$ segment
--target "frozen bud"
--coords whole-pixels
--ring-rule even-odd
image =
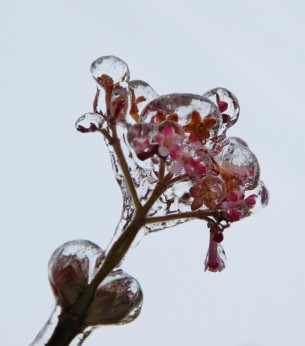
[[[143,296],[141,288],[138,282],[133,278],[121,270],[119,270],[109,274],[108,276],[101,284],[98,288],[94,299],[86,313],[84,320],[86,324],[92,326],[97,325],[124,324],[133,321],[139,314],[142,306]]]
[[[210,230],[213,240],[217,242],[217,243],[221,243],[223,240],[224,239],[223,232],[218,226],[212,226]]]
[[[97,269],[100,265],[104,257],[103,251],[96,245],[88,241],[79,240],[65,243],[54,252],[49,262],[49,280],[55,296],[58,305],[60,305],[64,310],[74,304],[80,295],[88,285]]]
[[[219,244],[222,239],[219,238],[219,233],[216,229],[215,231],[215,227],[217,228],[217,226],[216,226],[211,228],[210,233],[210,240],[209,247],[206,258],[205,263],[205,271],[218,272],[220,272],[225,269],[226,265],[226,256],[223,247]]]
[[[219,132],[220,137],[225,135],[226,130],[237,122],[239,116],[240,110],[239,104],[237,99],[233,93],[228,90],[224,88],[217,88],[210,90],[202,95],[214,103],[218,108],[221,113],[222,117],[222,126]]]
[[[77,120],[75,126],[77,130],[78,131],[84,133],[93,132],[97,131],[102,128],[104,121],[103,117],[99,114],[95,113],[86,113]]]
[[[107,88],[112,85],[117,83],[124,82],[129,82],[129,69],[126,63],[122,60],[117,57],[113,56],[103,56],[94,61],[91,66],[90,70],[93,76],[96,80],[102,87]]]

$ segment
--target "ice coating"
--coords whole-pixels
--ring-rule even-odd
[[[251,215],[257,213],[267,206],[269,203],[269,192],[265,184],[261,181],[259,181],[259,182],[255,189],[246,192],[246,198],[252,198],[253,200],[253,205],[251,208]]]
[[[169,188],[160,194],[148,211],[146,217],[152,219],[143,228],[146,234],[179,224],[194,219],[193,215],[213,215],[209,224],[214,223],[222,232],[232,222],[238,221],[254,213],[268,202],[268,192],[263,183],[259,182],[260,170],[257,159],[243,139],[236,137],[226,137],[226,131],[237,122],[240,111],[238,100],[233,93],[224,88],[211,89],[202,96],[193,94],[178,94],[158,95],[148,83],[140,80],[129,80],[129,70],[125,62],[113,56],[107,56],[98,59],[92,64],[91,71],[97,83],[97,92],[94,104],[94,111],[98,116],[81,129],[82,122],[77,122],[78,129],[87,132],[102,128],[110,154],[114,173],[123,194],[123,212],[111,244],[123,233],[137,212],[137,198],[141,209],[153,196],[157,185],[170,181]],[[211,250],[219,261],[218,272],[225,267],[223,249],[211,242]],[[119,142],[128,170],[128,178],[111,140],[113,134]],[[102,125],[97,121],[103,120]],[[183,213],[183,217],[178,216]]]
[[[248,148],[234,140],[230,141],[230,138],[223,148],[221,152],[215,157],[216,161],[220,164],[222,171],[223,176],[227,173],[232,174],[238,178],[241,182],[244,187],[248,190],[253,189],[257,186],[259,180],[260,174],[260,169],[258,161],[256,157]]]
[[[219,132],[219,137],[224,136],[227,129],[232,126],[237,122],[239,116],[240,110],[239,104],[237,99],[233,93],[228,90],[224,88],[214,88],[203,94],[203,96],[212,101],[219,109],[222,115],[222,126]]]
[[[218,272],[220,272],[226,268],[226,263],[227,261],[225,252],[221,244],[220,244],[216,241],[213,239],[213,235],[211,232],[210,238],[210,242],[208,251],[206,256],[205,263],[205,271]]]
[[[90,283],[97,269],[103,261],[105,255],[103,250],[97,245],[87,240],[73,240],[65,243],[56,249],[50,258],[48,266],[49,270],[49,277],[52,281],[52,272],[58,263],[58,259],[59,259],[63,256],[72,256],[81,261],[85,260],[88,264],[87,268],[88,274],[88,283]]]
[[[81,240],[67,242],[55,250],[50,259],[48,265],[49,279],[57,304],[61,306],[62,309],[67,309],[74,304],[80,295],[91,281],[104,258],[104,252],[96,245],[89,241]]]
[[[104,121],[103,117],[99,114],[95,113],[87,113],[82,116],[76,121],[75,126],[78,131],[83,133],[94,132],[102,128]]]
[[[139,122],[150,123],[156,123],[160,114],[166,118],[174,114],[178,116],[178,122],[181,126],[185,126],[189,124],[193,121],[192,117],[195,112],[199,114],[201,121],[208,119],[214,119],[214,122],[209,131],[209,138],[215,137],[222,124],[222,119],[221,114],[215,104],[206,98],[202,96],[191,94],[180,94],[176,93],[174,94],[164,95],[159,97],[148,104],[144,109],[140,117]]]
[[[140,313],[143,300],[143,294],[140,286],[137,280],[121,270],[117,270],[108,275],[98,288],[94,299],[86,313],[84,320],[86,324],[92,326],[96,325],[125,324],[133,321]]]
[[[91,66],[91,72],[97,83],[97,91],[94,102],[94,111],[102,116],[106,119],[115,118],[123,123],[126,121],[126,117],[129,113],[130,104],[129,83],[129,70],[127,64],[122,60],[113,56],[105,56],[94,61]]]
[[[131,93],[132,103],[130,111],[130,114],[135,122],[138,122],[141,114],[146,105],[155,99],[159,96],[149,84],[143,81],[139,80],[132,80],[129,84],[130,91]]]
[[[112,80],[114,84],[122,82],[128,82],[130,77],[130,73],[127,64],[122,60],[114,56],[104,56],[97,59],[91,64],[90,70],[92,75],[97,81],[99,84],[99,79],[104,75],[109,76]]]

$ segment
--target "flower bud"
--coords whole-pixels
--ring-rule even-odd
[[[215,233],[215,229],[212,228],[210,232],[210,240],[209,247],[206,258],[205,263],[205,271],[218,272],[220,272],[225,269],[226,265],[226,256],[223,248],[219,242],[219,240],[221,241],[222,240],[218,233],[216,235]]]
[[[82,240],[66,242],[54,252],[49,262],[49,279],[57,304],[61,306],[62,309],[66,309],[72,306],[87,286],[104,257],[104,252],[96,245],[88,241]]]
[[[143,296],[141,288],[138,282],[133,278],[121,270],[110,273],[98,288],[94,299],[86,313],[84,320],[86,324],[91,326],[98,325],[121,324],[131,322],[139,315],[143,299]]]

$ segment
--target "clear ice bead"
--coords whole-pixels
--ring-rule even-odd
[[[48,269],[49,275],[49,280],[57,303],[64,309],[69,308],[77,299],[93,278],[97,270],[100,266],[105,256],[104,252],[96,245],[89,241],[83,240],[76,240],[67,242],[54,251],[49,261]]]
[[[77,120],[75,124],[76,129],[80,132],[85,133],[90,132],[94,132],[102,128],[103,124],[105,121],[101,115],[96,113],[86,113]]]
[[[99,79],[102,75],[106,75],[112,78],[114,84],[122,82],[129,82],[130,74],[128,66],[125,62],[117,57],[109,55],[111,56],[104,56],[97,59],[92,63],[90,69],[91,73],[95,79]]]
[[[132,106],[130,112],[131,115],[134,121],[134,122],[138,122],[141,113],[148,103],[155,99],[159,96],[149,84],[141,80],[134,80],[129,82],[129,87],[132,94]]]
[[[254,206],[250,208],[251,215],[257,213],[267,206],[269,202],[269,192],[265,184],[261,181],[259,181],[259,182],[255,189],[254,189],[250,191],[246,191],[245,196],[246,198],[250,196],[252,196],[255,198],[255,202]]]
[[[203,96],[212,101],[219,109],[222,114],[222,126],[219,132],[218,136],[221,137],[225,136],[227,129],[232,126],[237,122],[239,116],[240,110],[239,103],[237,99],[233,93],[228,90],[224,88],[217,88],[210,90],[203,94]]]
[[[249,148],[241,144],[235,140],[231,140],[228,138],[225,142],[225,144],[219,154],[215,156],[216,161],[218,162],[223,169],[237,176],[242,182],[245,189],[249,190],[254,189],[257,185],[259,180],[260,174],[260,169],[258,161],[255,155],[251,152]]]

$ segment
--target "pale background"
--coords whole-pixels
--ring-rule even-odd
[[[80,0],[42,1],[2,0],[0,6],[0,85],[1,125],[0,146],[1,174],[0,187],[1,227],[0,258],[1,346],[28,345],[46,321],[53,306],[53,299],[47,279],[47,262],[54,249],[66,241],[81,238],[88,239],[105,247],[110,239],[121,211],[121,196],[111,170],[108,154],[102,139],[97,135],[80,135],[74,128],[74,121],[90,109],[96,88],[89,71],[90,62],[102,55],[117,55],[129,64],[132,79],[143,79],[149,82],[158,93],[187,92],[200,94],[216,86],[226,87],[236,93],[241,105],[241,118],[229,134],[245,138],[261,162],[263,179],[271,191],[271,205],[261,213],[234,225],[226,234],[224,244],[228,259],[228,268],[220,274],[205,273],[203,267],[208,241],[208,233],[203,222],[192,222],[148,237],[128,256],[123,268],[140,281],[145,295],[142,313],[136,322],[126,326],[101,328],[90,337],[85,345],[184,346],[304,346],[305,283],[304,218],[304,149],[305,1],[198,1],[128,1]]]

